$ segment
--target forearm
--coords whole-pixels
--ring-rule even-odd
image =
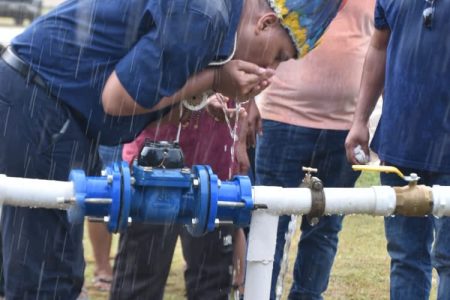
[[[102,96],[102,102],[104,110],[108,115],[122,116],[126,116],[143,114],[159,110],[163,108],[177,103],[184,99],[190,98],[197,95],[200,95],[204,92],[212,89],[214,81],[214,70],[208,68],[190,77],[181,89],[171,96],[162,98],[157,104],[150,108],[146,108],[138,104],[127,92],[120,82],[115,72],[111,75],[106,84]]]
[[[158,110],[170,105],[177,103],[184,99],[192,99],[193,97],[197,97],[199,102],[203,93],[213,89],[214,81],[214,69],[208,68],[190,77],[182,88],[170,97],[164,97],[158,104],[151,108],[151,110]]]

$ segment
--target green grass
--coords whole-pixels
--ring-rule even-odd
[[[340,241],[338,251],[331,275],[328,289],[324,296],[325,299],[360,300],[378,300],[389,299],[389,260],[386,250],[386,242],[384,236],[383,218],[379,217],[351,215],[344,219],[343,229],[340,234]],[[165,300],[179,300],[184,299],[184,283],[183,279],[184,263],[179,245],[178,244],[165,292]],[[92,273],[92,256],[89,243],[85,237],[86,261],[87,259],[86,282],[90,298],[94,300],[107,299],[107,294],[98,292],[91,287]],[[300,234],[298,230],[289,253],[290,267],[285,280],[285,291],[283,296],[285,300],[292,280],[292,267],[296,252],[296,245]],[[366,186],[379,185],[378,175],[374,173],[363,173],[356,186]],[[431,299],[436,299],[436,276],[434,276]]]

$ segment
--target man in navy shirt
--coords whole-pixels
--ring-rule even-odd
[[[377,0],[375,14],[375,30],[366,59],[359,98],[353,125],[346,141],[347,158],[353,163],[357,163],[353,153],[354,147],[360,143],[367,154],[369,137],[368,120],[378,98],[384,89],[384,98],[382,115],[371,146],[384,164],[398,166],[405,174],[416,173],[421,177],[419,183],[429,185],[450,185],[450,90],[448,84],[450,76],[450,19],[448,15],[450,8],[450,2],[435,0],[412,1],[402,0]],[[428,299],[431,285],[432,267],[436,268],[439,276],[438,299],[450,299],[450,221],[448,217],[436,218],[432,216],[422,217],[407,217],[398,216],[384,218],[388,252],[391,258],[391,270],[390,291],[391,299]],[[407,183],[392,174],[381,174],[381,184],[401,187]]]
[[[114,0],[110,1],[68,0],[51,12],[35,21],[24,33],[14,39],[11,46],[1,54],[0,66],[0,172],[12,176],[66,180],[71,168],[83,168],[90,175],[98,173],[99,167],[97,149],[99,144],[114,145],[133,139],[145,125],[161,116],[161,111],[184,99],[191,99],[191,105],[199,105],[191,98],[212,90],[241,101],[256,95],[267,86],[275,68],[282,61],[305,54],[313,48],[340,6],[341,0],[278,1],[270,0],[189,0]],[[4,207],[2,223],[6,299],[46,298],[75,299],[82,288],[84,267],[82,244],[82,225],[68,224],[65,212],[52,210]]]

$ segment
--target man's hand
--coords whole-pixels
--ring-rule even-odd
[[[217,121],[220,122],[225,122],[225,114],[227,115],[229,122],[234,124],[234,121],[236,116],[235,109],[233,108],[228,108],[227,104],[229,100],[229,98],[217,93],[216,93],[211,96],[210,96],[208,100],[208,104],[206,108],[208,113]]]
[[[346,138],[345,144],[347,160],[352,164],[362,164],[355,157],[354,150],[359,144],[367,157],[369,156],[369,145],[368,147],[369,139],[369,129],[367,124],[357,123],[353,123],[352,127],[348,134]]]
[[[276,72],[272,69],[267,69],[259,67],[255,64],[239,60],[231,60],[231,61],[222,66],[215,69],[214,72],[214,78],[213,89],[218,92],[238,102],[243,102],[252,98],[268,87],[270,83],[270,79]]]

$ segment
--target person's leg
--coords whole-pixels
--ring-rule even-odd
[[[233,234],[233,277],[232,284],[234,289],[239,292],[242,296],[244,292],[245,270],[246,262],[245,263],[246,255],[246,251],[247,247],[245,234],[242,228],[236,228]]]
[[[223,226],[201,237],[192,237],[185,228],[182,229],[181,236],[183,255],[186,261],[185,277],[187,297],[188,300],[227,300],[230,292],[231,292],[233,248],[232,235],[235,228],[231,226]]]
[[[433,265],[437,271],[438,275],[438,300],[450,300],[450,217],[442,217],[435,220],[435,231],[435,241],[432,254],[432,259]],[[450,185],[448,182],[447,185]]]
[[[92,176],[95,172],[97,159],[95,145],[86,139],[82,131],[67,109],[48,97],[42,90],[32,86],[26,86],[22,77],[0,62],[0,128],[0,172],[10,176],[59,180],[67,180],[70,170],[75,167],[84,169]],[[83,224],[69,224],[65,211],[57,210],[24,208],[5,206],[3,210],[2,225],[3,253],[3,264],[5,277],[6,299],[76,299],[82,289],[84,272],[84,263],[82,242]]]
[[[301,228],[302,232],[298,248],[297,258],[294,267],[294,280],[289,295],[289,299],[322,299],[322,294],[327,289],[329,277],[337,249],[338,239],[338,234],[341,229],[343,216],[323,216],[316,225],[312,226],[308,223],[306,216],[303,216]],[[360,173],[352,170],[351,165],[347,162],[344,144],[347,133],[347,131],[328,130],[321,130],[312,153],[303,153],[311,157],[312,164],[311,166],[318,169],[317,177],[322,180],[324,187],[353,187]],[[294,143],[302,143],[301,138],[294,141]]]
[[[88,222],[88,231],[94,257],[94,286],[98,289],[104,291],[109,291],[112,279],[112,267],[110,261],[110,252],[112,240],[112,235],[109,233],[105,224],[93,222]],[[104,168],[115,162],[119,162],[121,159],[122,146],[116,146],[112,147],[104,146],[99,146],[99,155],[103,168]]]
[[[279,217],[277,231],[277,235],[276,246],[274,256],[274,260],[272,272],[271,287],[271,294],[270,299],[276,299],[277,287],[278,278],[280,274],[282,261],[284,253],[285,241],[286,243],[285,235],[288,229],[291,220],[291,216],[284,215]]]
[[[435,226],[435,238],[432,253],[432,262],[434,267],[438,273],[438,293],[437,300],[450,300],[450,218],[448,217],[434,218]],[[427,185],[435,185],[450,186],[450,174],[437,174],[432,176],[431,182]]]
[[[390,277],[390,297],[392,300],[415,299],[428,299],[431,286],[431,276],[432,270],[430,254],[433,238],[434,216],[422,217],[413,217],[395,216],[393,217],[385,217],[385,232],[387,240],[387,249],[391,258]],[[380,174],[381,185],[396,186],[403,186],[407,184],[406,182],[394,174]],[[417,171],[408,169],[402,169],[403,174],[409,174],[412,172],[418,173]],[[423,178],[425,178],[424,174],[418,174]]]
[[[156,300],[162,300],[164,295],[164,290],[169,272],[176,243],[180,228],[180,225],[165,225],[133,224],[125,232],[121,234],[119,245],[119,249],[115,259],[113,280],[111,288],[110,300],[127,300],[145,300],[149,299]]]
[[[305,128],[268,120],[263,120],[263,135],[258,136],[256,152],[256,185],[270,185],[286,187],[298,187],[303,177],[302,166],[310,166],[315,143],[321,130],[313,130]],[[284,216],[279,219],[277,235],[277,242],[275,252],[272,276],[271,292],[270,299],[275,299],[275,289],[277,280],[280,270],[280,264],[283,253],[285,238],[285,234],[290,218],[289,216]]]
[[[0,300],[4,300],[3,299],[5,295],[5,285],[3,271],[3,263],[0,267]],[[2,249],[2,240],[0,237],[0,264],[3,260]],[[1,211],[0,214],[1,216]]]
[[[91,242],[94,259],[94,276],[93,283],[96,288],[102,291],[109,291],[112,279],[112,267],[110,261],[110,251],[112,240],[112,235],[107,229],[106,225],[102,223],[88,222],[88,229],[90,242]]]

